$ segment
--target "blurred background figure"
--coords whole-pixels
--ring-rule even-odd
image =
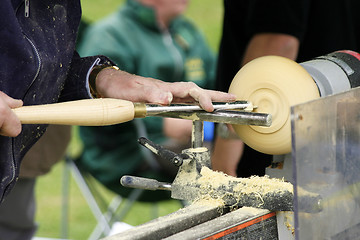
[[[360,2],[356,0],[296,0],[292,1],[282,0],[269,1],[263,0],[224,0],[224,6],[225,10],[223,26],[223,32],[219,54],[216,85],[218,90],[227,91],[234,76],[243,65],[256,58],[267,55],[277,55],[286,57],[299,62],[303,62],[334,51],[347,49],[359,52],[360,48],[360,16],[358,12],[360,8]],[[270,165],[273,156],[258,152],[243,144],[241,140],[236,138],[235,134],[225,126],[219,126],[212,158],[213,169],[222,171],[233,176],[246,177],[253,175],[264,175],[266,167]]]
[[[118,65],[120,69],[147,77],[157,78],[169,82],[176,82],[180,81],[193,82],[204,88],[210,89],[214,88],[214,80],[215,58],[203,36],[195,26],[182,15],[188,4],[188,0],[127,0],[119,10],[102,20],[88,27],[78,49],[81,56],[97,54],[107,55]],[[150,166],[143,151],[150,152],[138,144],[137,139],[145,134],[148,139],[169,149],[178,152],[190,146],[192,122],[188,120],[148,117],[119,125],[104,127],[80,127],[80,136],[84,145],[83,155],[77,160],[77,164],[90,173],[107,187],[122,196],[127,196],[132,189],[122,187],[119,183],[119,179],[125,174],[155,178],[161,181],[172,181],[178,169],[169,163],[157,159],[158,171]],[[142,200],[156,201],[162,199],[169,199],[169,192],[158,191],[154,192],[147,192],[143,195]],[[212,133],[212,129],[206,132]]]

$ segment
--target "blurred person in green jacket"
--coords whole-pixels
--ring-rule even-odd
[[[78,48],[80,55],[84,56],[98,54],[106,55],[116,63],[120,69],[138,75],[160,79],[167,82],[190,81],[204,88],[214,89],[215,57],[209,48],[203,36],[197,28],[182,15],[188,4],[188,0],[127,0],[125,4],[116,12],[86,29],[83,39]],[[121,186],[119,180],[123,174],[128,174],[155,178],[161,181],[172,181],[177,169],[169,163],[160,162],[164,173],[154,173],[144,161],[144,156],[137,141],[138,135],[134,121],[119,125],[104,127],[80,127],[80,136],[84,144],[84,151],[78,162],[83,167],[107,187],[123,196],[132,191]],[[149,139],[154,142],[176,152],[190,146],[192,122],[187,120],[152,117],[147,117],[138,121],[143,121]],[[147,200],[156,200],[163,197],[168,198],[169,192],[158,191],[154,193],[148,193],[143,197]],[[211,136],[212,132],[212,124],[205,123],[205,132]]]

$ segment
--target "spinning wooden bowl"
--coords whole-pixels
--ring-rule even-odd
[[[244,125],[234,125],[234,129],[241,139],[249,146],[258,151],[269,154],[286,154],[291,152],[291,130],[290,107],[294,105],[306,102],[321,97],[316,84],[308,72],[301,66],[297,63],[287,58],[276,56],[264,56],[256,59],[250,62],[240,69],[234,78],[229,89],[229,93],[235,94],[238,99],[245,99],[251,102],[257,107],[254,111],[262,113],[268,113],[272,115],[272,125],[267,127]]]

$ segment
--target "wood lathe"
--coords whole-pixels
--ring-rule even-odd
[[[319,176],[328,175],[339,180],[344,172],[334,175],[338,169],[346,169],[345,173],[347,177],[350,171],[344,162],[339,168],[339,164],[335,159],[332,165],[314,169],[303,163],[309,162],[309,156],[305,159],[296,155],[303,149],[310,149],[315,145],[310,137],[306,139],[297,137],[306,134],[311,134],[312,129],[308,124],[306,129],[300,129],[304,134],[298,134],[292,126],[296,121],[301,122],[303,117],[297,110],[297,106],[310,106],[312,101],[320,101],[324,106],[339,94],[351,94],[359,102],[360,94],[352,93],[352,88],[359,93],[360,54],[350,51],[339,51],[299,64],[281,57],[270,56],[256,59],[243,67],[235,77],[228,92],[236,94],[238,98],[249,100],[255,107],[253,112],[270,114],[272,118],[272,125],[266,127],[247,124],[233,124],[237,133],[244,142],[261,152],[278,155],[291,160],[291,152],[297,152],[293,156],[293,160],[302,162],[295,162],[294,171],[297,175],[293,178],[288,173],[293,168],[284,168],[278,172],[274,171],[277,178],[267,182],[265,178],[258,182],[256,178],[245,179],[233,178],[210,170],[209,151],[201,146],[201,137],[193,141],[198,143],[189,149],[185,149],[180,156],[169,155],[179,167],[179,172],[173,183],[160,183],[155,180],[140,179],[130,176],[124,176],[121,181],[125,186],[155,190],[164,189],[172,191],[172,198],[194,201],[191,205],[174,213],[154,220],[117,235],[106,238],[106,240],[131,239],[277,239],[285,240],[292,239],[310,239],[312,235],[305,235],[310,225],[321,226],[320,230],[312,229],[310,234],[316,234],[317,239],[350,239],[360,228],[360,219],[355,217],[353,222],[345,221],[324,231],[327,220],[339,216],[339,208],[335,208],[337,212],[332,211],[337,201],[349,201],[353,205],[342,205],[347,215],[352,213],[359,215],[353,203],[359,199],[357,178],[347,182],[352,185],[343,185],[335,190],[327,184],[324,192],[319,190]],[[340,135],[347,143],[339,142],[337,138],[324,131],[325,139],[331,139],[331,147],[339,151],[346,147],[343,151],[347,153],[348,146],[359,146],[360,132],[359,127],[349,126],[357,137],[348,137]],[[150,145],[153,152],[165,151],[160,147],[146,141],[145,145]],[[194,128],[197,133],[193,137],[199,136],[202,128],[195,125],[202,121],[195,121]],[[305,171],[313,174],[302,184],[302,175]],[[285,182],[278,179],[282,174],[287,175]],[[360,149],[351,147],[351,151],[356,151],[360,157]],[[360,164],[359,156],[350,162]],[[218,200],[206,204],[200,200]],[[319,112],[330,112],[329,109],[320,109]],[[333,158],[337,154],[329,154],[329,160]],[[321,223],[313,224],[312,218]],[[311,120],[314,126],[320,124]],[[309,188],[309,182],[316,186]],[[348,111],[340,110],[342,114]],[[339,132],[344,134],[346,129]],[[358,175],[351,172],[351,176]],[[337,124],[343,128],[343,124]],[[348,115],[344,114],[346,120]],[[325,149],[329,149],[328,144]]]
[[[216,111],[208,113],[189,105],[169,106],[177,109],[167,109],[163,106],[139,105],[124,101],[111,100],[112,104],[102,104],[108,100],[102,99],[98,109],[95,104],[85,111],[90,113],[85,116],[83,108],[65,108],[61,111],[72,114],[68,117],[59,121],[59,110],[55,109],[40,110],[31,106],[14,110],[23,123],[71,124],[80,125],[102,125],[118,123],[131,120],[135,117],[144,117],[151,115],[162,117],[173,117],[193,120],[192,147],[179,154],[172,153],[146,139],[140,139],[141,144],[179,167],[178,174],[172,183],[161,183],[153,179],[143,179],[131,176],[124,176],[121,181],[124,186],[155,190],[170,190],[173,198],[188,200],[193,204],[174,213],[136,227],[118,235],[106,238],[108,240],[131,239],[235,239],[309,239],[305,232],[314,224],[310,219],[315,219],[322,224],[320,229],[323,230],[327,220],[340,215],[342,211],[349,215],[360,215],[358,208],[360,196],[359,192],[360,180],[352,169],[360,170],[360,149],[352,147],[360,145],[359,115],[353,117],[350,113],[360,111],[358,88],[360,84],[360,54],[350,51],[338,51],[300,64],[285,58],[274,56],[260,57],[242,67],[234,79],[228,91],[237,95],[239,101],[233,104],[219,103]],[[258,151],[276,155],[276,162],[283,161],[282,169],[268,169],[267,173],[270,177],[245,179],[233,178],[211,170],[209,150],[203,147],[203,121],[233,124],[235,131],[244,142]],[[325,131],[321,143],[330,138],[325,146],[314,144],[315,134],[311,131],[320,123],[310,117],[309,112],[300,112],[308,106],[312,106],[313,101],[319,102],[328,109],[317,108],[319,112],[331,112],[327,102],[333,102],[337,105],[335,118],[322,120],[325,126],[335,119],[336,134]],[[352,239],[360,228],[360,219],[355,216],[348,221],[344,221],[336,227],[330,226],[325,232],[312,229],[311,234],[316,235],[318,239]],[[317,146],[320,154],[335,149],[326,156],[327,164],[308,165],[317,151],[310,151],[313,155],[306,155],[302,149],[313,150],[311,146]],[[351,95],[352,102],[339,103],[337,94]],[[348,159],[338,162],[340,156],[351,157],[351,167],[347,167]],[[352,111],[345,110],[339,106],[351,106]],[[49,119],[39,122],[46,115],[54,115]],[[297,127],[303,122],[307,122],[306,128]],[[344,209],[338,209],[337,204],[340,200]],[[318,190],[326,184],[326,191]],[[25,119],[35,115],[29,122]],[[300,151],[306,158],[299,156]],[[125,105],[126,112],[121,109]],[[338,181],[343,184],[333,184]],[[331,182],[331,186],[324,183]]]

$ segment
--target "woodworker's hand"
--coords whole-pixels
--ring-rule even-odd
[[[133,75],[120,70],[110,69],[104,69],[98,74],[96,82],[96,88],[99,94],[104,97],[118,98],[135,102],[149,102],[167,105],[173,102],[199,102],[200,106],[205,110],[211,112],[214,110],[212,103],[212,101],[220,101],[224,102],[233,101],[237,98],[235,95],[222,92],[203,89],[191,82],[184,82],[168,83],[160,80]]]
[[[0,135],[14,137],[20,134],[21,130],[21,125],[20,121],[11,109],[14,108],[19,107],[23,105],[23,103],[21,100],[17,100],[10,97],[6,94],[0,91]]]

